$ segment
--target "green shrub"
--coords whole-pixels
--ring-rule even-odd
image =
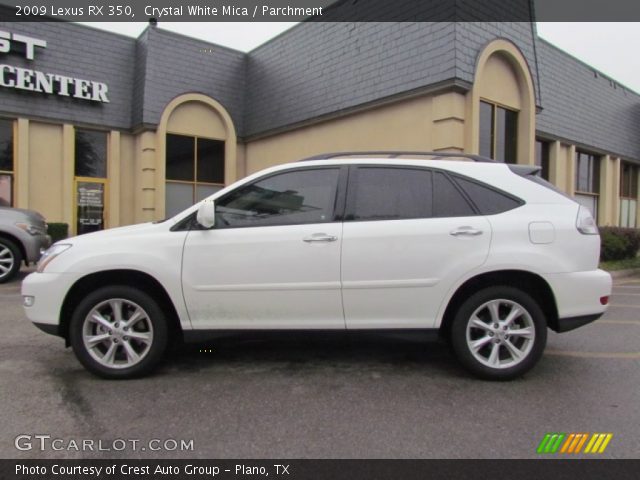
[[[606,261],[628,259],[637,257],[640,246],[640,230],[631,228],[611,227],[600,227],[601,243],[601,248],[600,261]]]
[[[53,244],[54,242],[64,239],[68,237],[68,224],[64,223],[48,223],[48,234],[51,236]]]

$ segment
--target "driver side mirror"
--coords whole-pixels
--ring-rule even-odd
[[[196,221],[202,226],[208,229],[213,227],[215,224],[215,204],[213,200],[206,200],[201,203],[198,209],[196,217]]]

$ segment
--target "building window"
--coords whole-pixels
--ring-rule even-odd
[[[107,136],[106,132],[77,129],[75,133],[75,177],[107,178],[107,146]]]
[[[550,147],[550,143],[543,140],[537,139],[535,146],[535,165],[541,167],[540,176],[546,180],[549,180],[549,167]]]
[[[637,228],[637,211],[638,189],[638,180],[640,173],[640,168],[636,165],[631,164],[627,162],[623,162],[621,166],[620,201],[620,226],[623,227]]]
[[[105,205],[107,182],[107,132],[79,129],[75,130],[75,190],[76,216],[75,227],[77,235],[105,229]]]
[[[13,180],[14,176],[13,169],[13,121],[9,120],[0,119],[0,206],[13,206]]]
[[[501,162],[510,163],[517,163],[518,112],[503,107],[492,103],[480,101],[480,155],[494,159]]]
[[[167,216],[172,216],[221,189],[224,187],[224,174],[225,154],[224,141],[174,134],[166,134],[166,192],[165,207]]]
[[[576,151],[576,166],[575,189],[575,199],[585,207],[589,208],[594,218],[598,219],[598,205],[600,185],[600,158],[594,155],[580,151]]]

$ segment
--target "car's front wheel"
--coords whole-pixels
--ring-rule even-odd
[[[13,242],[5,238],[0,237],[0,283],[4,283],[14,278],[20,268],[22,257],[20,250]]]
[[[71,345],[79,361],[91,372],[105,378],[129,378],[138,377],[149,373],[158,365],[166,348],[168,335],[166,317],[156,300],[143,291],[129,286],[107,286],[99,289],[86,296],[75,309],[71,320],[69,333]]]
[[[451,344],[459,360],[469,371],[483,378],[495,380],[508,380],[519,376],[530,370],[540,360],[546,344],[547,324],[544,313],[538,304],[531,296],[519,289],[507,286],[497,286],[483,289],[470,296],[458,309],[451,328]]]

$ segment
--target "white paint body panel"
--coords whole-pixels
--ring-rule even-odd
[[[430,328],[435,326],[438,309],[451,283],[468,271],[483,264],[488,254],[491,237],[491,226],[484,216],[468,217],[381,221],[350,222],[344,223],[342,274],[344,307],[347,329],[377,328]],[[470,227],[482,231],[480,235],[454,237],[449,233],[461,227]]]
[[[306,225],[259,227],[197,231],[189,232],[185,244],[182,275],[185,300],[194,328],[213,329],[236,329],[293,328],[328,329],[345,328],[340,289],[340,255],[342,231],[342,223],[325,223]],[[333,242],[306,243],[302,239],[317,233],[324,233],[338,238]]]

